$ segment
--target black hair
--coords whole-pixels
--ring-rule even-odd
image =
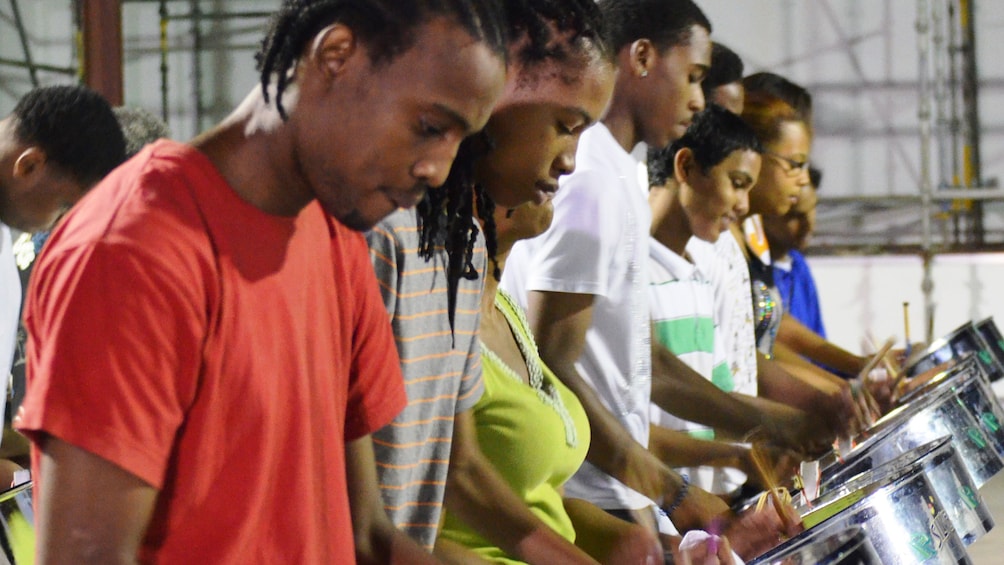
[[[496,231],[493,216],[495,204],[482,185],[476,181],[474,169],[477,161],[491,151],[493,144],[488,134],[482,132],[462,141],[447,180],[441,187],[430,189],[417,207],[420,226],[419,253],[428,260],[435,254],[437,248],[444,247],[448,257],[447,270],[449,317],[452,328],[455,313],[456,295],[460,279],[475,280],[479,274],[473,263],[474,244],[480,229],[474,213],[483,221],[487,253],[494,277],[498,280],[500,273],[494,259],[497,249]],[[527,66],[551,60],[566,61],[576,57],[597,54],[611,62],[614,52],[610,49],[602,14],[593,0],[505,0],[504,5],[507,43],[512,44],[526,40],[526,44],[515,56]]]
[[[125,140],[125,149],[127,158],[131,157],[137,153],[146,145],[162,138],[169,138],[171,134],[168,125],[160,118],[147,110],[138,107],[120,106],[113,109],[123,133]]]
[[[763,94],[779,99],[789,105],[799,114],[799,118],[810,126],[812,121],[812,98],[809,92],[803,87],[777,74],[769,72],[759,72],[743,78],[743,83],[748,98],[754,98],[758,95]]]
[[[810,183],[813,188],[818,191],[820,187],[823,174],[822,170],[810,165],[809,170]]]
[[[416,30],[436,16],[445,16],[454,19],[476,40],[484,43],[503,59],[506,54],[500,7],[497,0],[285,0],[271,19],[269,29],[256,56],[264,98],[269,101],[268,89],[274,79],[276,83],[275,103],[280,116],[287,117],[282,101],[283,93],[293,77],[293,70],[307,42],[327,26],[337,21],[349,26],[365,45],[373,64],[386,63],[407,50],[416,39]]]
[[[19,100],[12,113],[15,126],[15,136],[20,142],[40,147],[44,152],[49,163],[84,187],[90,188],[125,160],[125,143],[121,129],[109,104],[101,95],[86,87],[61,85],[34,89]]]
[[[648,158],[649,182],[650,186],[662,186],[673,176],[675,157],[682,148],[689,148],[693,153],[695,161],[702,172],[706,173],[737,150],[749,150],[763,154],[763,147],[754,130],[739,116],[716,104],[709,104],[705,109],[697,113],[683,136],[673,142],[668,148],[650,151]]]
[[[743,80],[744,65],[742,59],[732,50],[719,42],[713,42],[710,67],[701,85],[706,100],[713,100],[713,91],[718,87]]]
[[[711,23],[701,9],[691,0],[597,0],[609,30],[611,47],[616,54],[624,47],[640,39],[649,39],[661,51],[677,45],[684,45],[689,42],[693,26],[702,27],[710,33],[712,29]]]

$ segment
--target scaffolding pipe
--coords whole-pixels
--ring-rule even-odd
[[[203,116],[202,97],[203,82],[202,61],[203,42],[201,21],[202,15],[200,0],[191,0],[190,9],[192,25],[193,49],[193,93],[194,127],[193,131],[197,134],[202,131]]]
[[[962,38],[962,92],[964,108],[964,143],[963,154],[964,172],[963,183],[967,185],[982,185],[980,138],[979,100],[978,93],[979,87],[976,54],[975,19],[974,0],[960,0],[960,19]],[[973,210],[974,242],[978,245],[984,244],[983,207],[977,203]]]
[[[8,66],[12,67],[34,69],[38,71],[44,71],[69,75],[76,75],[79,70],[73,67],[64,67],[38,63],[29,63],[25,61],[4,58],[0,58],[0,66]]]
[[[169,115],[168,56],[169,47],[168,36],[168,28],[169,16],[167,4],[167,0],[159,0],[159,30],[160,72],[161,116],[164,122],[168,123]]]
[[[931,165],[931,152],[932,130],[930,62],[932,48],[931,25],[932,15],[929,0],[917,0],[918,11],[916,23],[918,51],[919,93],[918,118],[920,129],[920,190],[922,211],[921,218],[921,250],[923,265],[923,275],[921,287],[924,299],[925,340],[929,343],[933,338],[932,332],[934,311],[933,296],[933,273],[931,212],[933,191]]]
[[[37,73],[37,68],[33,61],[27,35],[20,12],[18,0],[10,0],[10,3],[14,21],[25,58],[24,65],[28,70],[31,82],[34,88],[38,88],[40,84]]]

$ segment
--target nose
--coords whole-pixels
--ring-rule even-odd
[[[704,109],[706,103],[701,85],[700,83],[694,83],[693,88],[694,92],[691,99],[690,108],[693,112],[698,112]]]
[[[423,184],[433,187],[441,186],[446,181],[459,147],[459,140],[431,150],[412,165],[411,175]]]
[[[575,169],[576,163],[575,159],[576,143],[572,143],[562,151],[561,151],[552,164],[552,176],[557,179],[559,176],[571,174]]]
[[[749,202],[749,190],[738,191],[737,200],[734,209],[737,216],[741,219],[748,215],[750,207]]]

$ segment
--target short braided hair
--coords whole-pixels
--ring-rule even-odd
[[[439,247],[445,247],[448,258],[447,267],[449,314],[452,327],[455,312],[456,294],[460,279],[476,280],[478,272],[473,263],[474,244],[480,229],[474,217],[475,211],[484,223],[484,233],[489,263],[493,266],[492,275],[497,279],[501,276],[495,261],[497,240],[493,214],[495,207],[494,201],[475,177],[475,163],[493,149],[492,140],[483,132],[465,140],[461,145],[448,178],[442,187],[430,189],[418,206],[420,229],[419,253],[427,259],[431,258]],[[514,57],[526,68],[549,61],[565,62],[579,60],[590,60],[598,54],[605,61],[612,61],[615,53],[610,46],[601,11],[593,0],[504,0],[507,44],[515,44],[525,39],[526,43]]]
[[[12,112],[16,137],[20,142],[40,147],[45,152],[47,161],[85,188],[90,188],[125,160],[125,142],[121,128],[107,100],[95,91],[83,86],[60,85],[34,89],[20,99]]]
[[[500,8],[496,0],[285,0],[273,17],[256,59],[265,100],[269,101],[269,86],[276,80],[275,105],[281,117],[288,118],[282,103],[283,94],[293,77],[293,70],[307,42],[327,26],[335,22],[341,22],[350,27],[366,46],[372,62],[376,64],[387,63],[408,49],[416,39],[416,30],[435,16],[451,17],[475,39],[486,44],[492,51],[504,58],[506,53]]]

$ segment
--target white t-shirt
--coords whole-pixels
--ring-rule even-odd
[[[22,294],[20,277],[13,252],[13,241],[10,229],[0,222],[0,422],[2,424],[6,405],[8,387],[16,346],[16,339],[19,322]]]
[[[650,275],[649,296],[655,341],[669,348],[679,359],[725,392],[731,392],[735,389],[733,378],[720,343],[721,339],[714,319],[715,309],[714,286],[698,267],[652,238],[650,242]],[[688,475],[694,484],[715,494],[728,494],[739,488],[746,480],[745,474],[735,469],[710,467],[679,468]],[[688,432],[695,437],[708,440],[715,439],[714,429],[671,415],[652,403],[651,410],[652,423],[668,429]]]
[[[719,329],[720,343],[733,377],[734,391],[753,396],[757,395],[757,364],[750,275],[746,260],[738,243],[730,232],[723,232],[714,244],[692,237],[685,249],[712,283],[715,297],[715,322]]]
[[[581,376],[594,388],[604,404],[640,444],[647,447],[651,382],[650,320],[647,296],[649,231],[651,216],[646,197],[637,184],[637,161],[624,151],[603,124],[595,125],[582,134],[576,157],[577,167],[573,174],[563,177],[554,204],[554,217],[551,228],[538,238],[516,243],[507,261],[500,285],[525,306],[530,290],[594,295],[592,323],[586,334],[584,352],[575,365]],[[652,501],[586,462],[566,485],[566,496],[587,499],[603,509],[638,509],[652,505]]]

